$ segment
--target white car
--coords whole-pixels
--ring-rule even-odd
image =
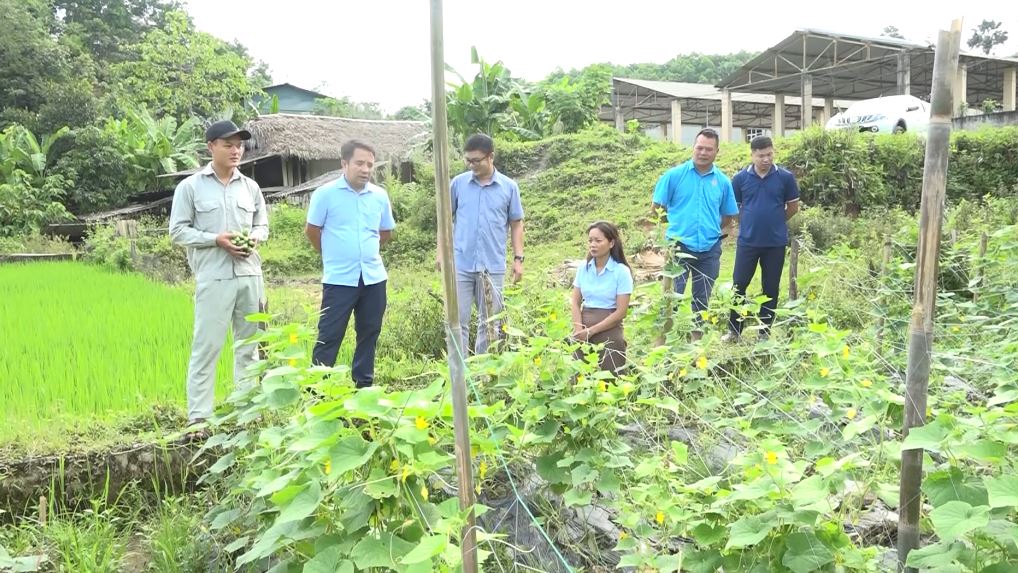
[[[923,133],[928,131],[930,112],[929,104],[914,96],[908,95],[894,95],[859,101],[852,104],[844,111],[836,114],[826,123],[826,129],[853,129],[861,132],[884,133],[900,133],[908,131]]]

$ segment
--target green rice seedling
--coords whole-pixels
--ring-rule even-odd
[[[70,427],[82,420],[105,420],[121,414],[151,411],[152,404],[174,404],[182,407],[185,401],[185,381],[193,329],[193,304],[188,291],[154,282],[139,275],[117,273],[77,263],[57,262],[28,264],[0,265],[0,420],[0,443],[56,426]],[[217,397],[222,398],[229,392],[232,375],[232,340],[227,340],[217,367]]]

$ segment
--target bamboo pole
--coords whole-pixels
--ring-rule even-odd
[[[952,112],[953,82],[958,64],[962,21],[958,19],[953,21],[951,31],[940,31],[935,54],[929,133],[925,157],[923,185],[920,212],[920,230],[915,288],[915,299],[910,322],[903,435],[907,436],[909,429],[925,424],[935,313],[938,264],[948,164]],[[905,566],[910,551],[919,547],[922,468],[924,449],[902,449],[901,458],[900,497],[897,545],[899,568],[907,572],[916,572],[915,568]]]
[[[461,347],[462,341],[458,305],[452,239],[452,222],[448,154],[448,130],[446,105],[443,18],[442,0],[430,0],[433,127],[433,152],[434,156],[438,231],[438,251],[442,269],[447,329],[446,339],[453,406],[456,468],[458,477],[458,493],[460,508],[468,512],[461,538],[462,565],[464,573],[477,573],[477,563],[475,518],[472,509],[474,503],[467,395],[463,359],[467,350]]]

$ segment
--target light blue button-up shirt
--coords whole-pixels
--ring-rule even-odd
[[[495,170],[491,182],[482,186],[470,170],[453,178],[450,186],[452,209],[454,220],[454,259],[457,273],[486,271],[492,274],[504,274],[506,270],[506,244],[510,228],[510,222],[524,219],[524,215],[518,186],[516,182]]]
[[[389,231],[395,227],[390,201],[384,189],[369,182],[361,192],[353,191],[344,177],[320,187],[312,193],[307,218],[309,224],[322,228],[323,284],[357,287],[362,278],[365,285],[377,284],[388,279],[380,253],[380,231]]]
[[[671,240],[678,241],[694,252],[707,252],[720,238],[721,216],[733,216],[739,213],[730,179],[714,166],[707,174],[701,175],[696,169],[692,159],[665,172],[656,184],[652,202],[666,207],[669,222],[666,237]]]
[[[595,260],[591,259],[578,269],[573,286],[580,289],[584,308],[591,308],[613,310],[617,309],[616,296],[633,293],[634,284],[630,268],[617,262],[614,258],[609,256],[604,268],[598,273]]]

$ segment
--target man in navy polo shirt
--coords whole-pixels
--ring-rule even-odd
[[[731,181],[714,164],[719,146],[719,136],[713,129],[703,129],[695,138],[692,159],[665,172],[656,184],[652,199],[654,213],[665,212],[668,223],[666,239],[674,244],[679,255],[676,261],[682,268],[681,274],[674,279],[675,293],[683,293],[690,275],[692,275],[692,307],[696,326],[690,338],[695,341],[701,338],[702,312],[707,309],[712,289],[720,270],[722,228],[731,225],[738,211]]]
[[[759,337],[766,339],[773,322],[788,239],[787,221],[799,210],[799,189],[793,174],[774,164],[774,151],[771,137],[759,136],[750,141],[752,164],[734,176],[732,181],[735,195],[740,211],[740,227],[733,276],[738,301],[742,300],[759,264],[761,271],[762,291],[770,299],[761,305],[760,318],[764,325]],[[743,326],[743,317],[733,309],[729,321],[729,333],[722,338],[726,341],[735,341],[740,338]]]
[[[318,339],[313,350],[312,363],[333,367],[352,313],[355,322],[356,342],[352,366],[352,377],[357,387],[371,386],[373,382],[376,344],[381,331],[383,317],[386,306],[386,287],[387,275],[380,253],[380,246],[389,240],[395,225],[388,196],[384,189],[370,182],[375,158],[374,149],[364,141],[350,140],[341,146],[341,163],[345,174],[337,180],[316,189],[311,197],[305,233],[313,247],[323,256],[323,290]]]

